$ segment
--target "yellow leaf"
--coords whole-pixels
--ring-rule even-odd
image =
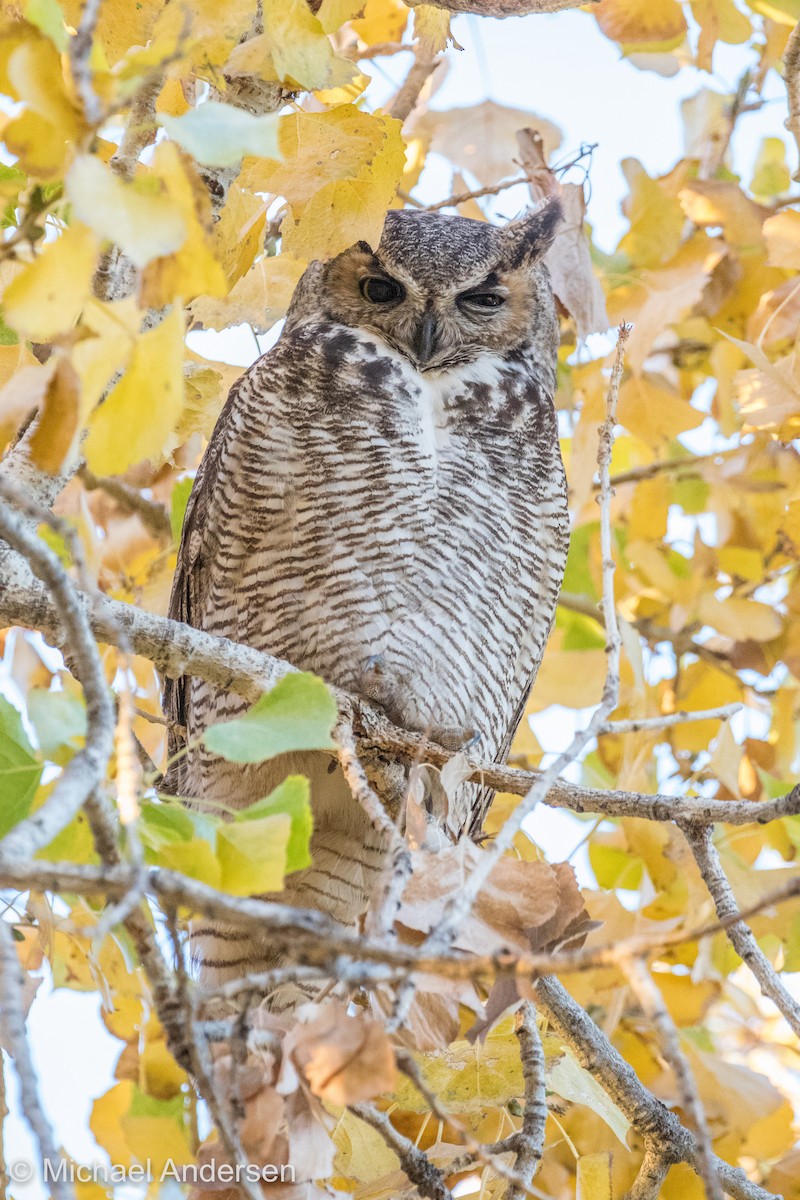
[[[645,375],[629,378],[620,390],[618,412],[619,422],[635,435],[656,448],[662,449],[664,442],[672,440],[681,434],[702,424],[705,416],[674,392],[653,382],[652,376]]]
[[[325,33],[330,34],[334,33],[344,24],[363,12],[365,5],[365,0],[322,0],[316,15]]]
[[[707,768],[711,774],[717,778],[735,798],[741,799],[739,784],[739,774],[743,753],[742,747],[736,742],[731,727],[730,721],[726,720],[720,727]]]
[[[692,15],[700,27],[697,50],[697,66],[701,69],[711,72],[713,51],[717,40],[732,44],[740,44],[747,41],[753,32],[749,18],[739,11],[732,0],[691,0]]]
[[[191,1163],[195,1160],[185,1132],[174,1116],[136,1115],[127,1112],[120,1118],[120,1128],[134,1158],[139,1162],[148,1162],[155,1177],[161,1174],[168,1162],[178,1166]]]
[[[132,298],[114,303],[106,303],[93,299],[87,304],[82,317],[82,328],[93,335],[81,338],[72,348],[71,360],[80,380],[81,400],[80,420],[83,424],[100,399],[113,375],[126,365],[134,349],[141,314]]]
[[[295,288],[307,264],[287,252],[259,260],[235,285],[226,299],[218,300],[200,297],[191,304],[191,316],[205,328],[219,330],[247,322],[258,332],[267,331],[275,322],[285,316]]]
[[[698,225],[722,227],[727,242],[746,251],[763,248],[762,225],[769,211],[746,196],[737,184],[720,180],[696,180],[679,192],[679,199],[684,211],[691,221]]]
[[[796,270],[800,269],[800,212],[787,209],[765,220],[763,231],[767,245],[769,265]]]
[[[628,341],[627,363],[634,372],[640,373],[656,339],[688,312],[701,296],[714,268],[723,256],[724,250],[703,232],[696,234],[683,245],[668,265],[656,269],[643,271],[638,283],[612,290],[607,297],[610,322],[633,321],[634,327]]]
[[[30,174],[44,179],[60,176],[72,146],[78,141],[83,130],[82,120],[68,93],[64,82],[61,59],[53,44],[47,39],[38,35],[23,41],[12,50],[6,65],[7,85],[12,96],[25,104],[24,112],[6,126],[3,136],[7,149],[18,157],[18,166]]]
[[[55,359],[54,366],[41,406],[39,421],[30,442],[30,456],[33,463],[44,471],[55,474],[59,471],[73,446],[79,427],[80,397],[80,383],[76,371],[69,360],[60,356]]]
[[[266,206],[264,200],[234,185],[230,188],[227,201],[214,228],[217,258],[223,268],[229,285],[233,286],[248,271],[261,247],[266,217]]]
[[[141,1074],[141,1085],[148,1094],[159,1098],[168,1099],[178,1094],[187,1081],[187,1075],[178,1065],[168,1049],[163,1036],[152,1040],[148,1040],[139,1056],[139,1062]]]
[[[168,868],[216,888],[220,888],[222,877],[222,868],[211,844],[203,838],[194,838],[184,842],[178,842],[162,847],[159,852],[159,860]]]
[[[394,191],[395,181],[393,176],[387,183],[359,180],[340,181],[325,185],[304,208],[301,216],[296,218],[290,213],[282,224],[281,231],[284,248],[297,256],[309,258],[331,258],[359,240],[365,240],[371,245],[378,245],[389,201],[389,186]]]
[[[366,0],[362,18],[352,21],[352,28],[362,42],[370,46],[382,42],[400,41],[408,21],[409,9],[401,0]]]
[[[680,674],[680,685],[674,700],[675,709],[693,712],[741,701],[741,685],[727,674],[705,663],[698,662],[689,664]],[[679,750],[689,750],[695,753],[706,750],[711,740],[719,732],[719,722],[715,720],[703,720],[676,726],[672,734],[673,745]]]
[[[280,890],[283,886],[287,850],[291,827],[291,818],[286,813],[220,827],[217,834],[217,853],[222,869],[222,888],[234,895],[251,895]]]
[[[612,1193],[611,1165],[612,1157],[610,1152],[599,1152],[579,1157],[577,1164],[577,1177],[576,1200],[613,1200]]]
[[[164,6],[164,0],[137,0],[133,3],[111,3],[107,0],[99,6],[96,35],[109,65],[113,66],[131,46],[145,46],[151,36],[156,20]],[[79,25],[83,5],[82,0],[61,0],[67,22],[75,28]]]
[[[178,298],[188,301],[199,295],[224,296],[228,290],[223,268],[214,255],[211,231],[212,226],[208,191],[190,163],[172,142],[163,142],[157,147],[152,167],[166,189],[169,198],[181,215],[188,235],[176,253],[166,252],[166,257],[158,257],[149,263],[143,275],[141,302],[149,307],[160,308]]]
[[[104,402],[92,415],[84,448],[88,465],[97,475],[120,474],[143,459],[160,464],[164,446],[179,420],[183,405],[183,313],[177,306],[159,325],[144,334],[137,340],[129,367]]]
[[[89,1126],[99,1146],[105,1150],[113,1164],[128,1167],[132,1164],[133,1158],[122,1129],[121,1120],[129,1110],[134,1091],[133,1083],[126,1080],[115,1085],[93,1103],[89,1122]]]
[[[635,266],[654,267],[671,259],[677,251],[681,241],[685,218],[676,196],[671,194],[664,182],[651,178],[638,160],[626,157],[621,164],[629,189],[629,196],[625,203],[625,210],[629,220],[629,228],[619,244],[618,250],[627,255]]]
[[[710,593],[705,593],[700,599],[698,606],[698,616],[705,623],[718,630],[722,634],[737,641],[753,640],[758,641],[769,641],[778,636],[783,628],[783,621],[780,615],[773,607],[757,601],[733,596],[724,600],[719,600]]]
[[[450,14],[441,8],[426,4],[422,4],[415,7],[414,12],[414,39],[419,44],[420,52],[427,58],[432,58],[446,49],[448,43],[451,39],[450,22]]]
[[[591,10],[605,36],[623,44],[658,43],[670,41],[683,35],[687,27],[681,4],[676,0],[603,0]]]
[[[345,85],[356,73],[355,64],[336,55],[332,45],[320,22],[303,0],[263,0],[264,33],[243,42],[231,54],[225,69],[232,74],[255,74],[263,78],[273,78],[268,65],[270,61],[277,79],[307,90]]]
[[[143,267],[153,259],[173,253],[186,241],[188,228],[179,206],[170,195],[165,195],[157,180],[150,176],[126,184],[95,156],[85,155],[75,159],[66,180],[66,190],[76,216],[101,237],[118,244],[136,266]]]
[[[73,324],[91,293],[92,279],[96,263],[97,247],[95,236],[86,226],[76,222],[52,243],[44,246],[40,255],[15,277],[3,295],[3,309],[6,322],[19,333],[35,341],[47,341]]]
[[[153,28],[153,43],[177,46],[185,55],[186,64],[191,64],[194,73],[219,87],[222,83],[220,65],[249,32],[253,17],[253,0],[192,0],[190,6],[172,3],[162,6],[162,11]]]

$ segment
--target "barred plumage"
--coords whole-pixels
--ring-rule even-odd
[[[521,716],[553,621],[568,543],[566,492],[553,400],[558,328],[543,255],[559,216],[552,204],[503,229],[458,218],[392,211],[376,253],[362,242],[328,264],[312,264],[299,284],[281,339],[233,387],[197,476],[187,511],[171,606],[172,617],[274,653],[342,687],[380,701],[396,724],[415,729],[478,730],[483,758],[503,761]],[[326,755],[302,754],[251,767],[229,764],[198,748],[185,761],[179,790],[195,802],[242,807],[263,796],[292,770],[310,776],[315,820],[311,867],[288,878],[283,898],[353,923],[364,909],[383,862],[383,846]],[[207,725],[242,712],[244,701],[194,678],[166,685],[166,712],[194,736]],[[206,979],[216,980],[268,965],[270,950],[231,930],[203,927],[194,932]],[[473,785],[462,785],[455,805],[464,831],[478,830],[488,797]]]

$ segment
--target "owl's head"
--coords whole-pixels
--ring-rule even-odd
[[[560,203],[554,198],[502,227],[470,219],[411,210],[389,210],[379,245],[374,250],[362,240],[325,264],[313,264],[301,281],[288,317],[290,322],[316,316],[377,334],[422,371],[443,369],[474,360],[487,351],[504,355],[539,340],[538,333],[551,341],[556,315],[548,273],[541,260],[552,242],[561,216]]]

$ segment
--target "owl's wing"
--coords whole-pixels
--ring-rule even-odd
[[[517,704],[506,731],[498,748],[494,761],[500,764],[505,764],[518,728],[523,718],[538,667],[538,662],[536,667],[524,685]],[[476,790],[476,796],[469,827],[469,835],[475,839],[479,836],[489,808],[495,795],[495,789],[480,785]]]
[[[241,379],[232,388],[221,412],[194,481],[185,513],[168,611],[169,618],[199,628],[210,581],[210,564],[213,560],[216,523],[213,516],[213,508],[222,458],[229,426],[229,419]],[[174,726],[186,727],[188,678],[184,676],[177,679],[165,678],[163,690],[163,712],[168,721],[173,723],[168,735],[168,754],[170,759],[182,748],[184,740]],[[175,791],[176,776],[171,773],[169,781]]]

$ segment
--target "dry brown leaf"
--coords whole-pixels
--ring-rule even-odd
[[[542,950],[554,940],[559,939],[584,912],[583,901],[571,866],[562,863],[554,865],[503,858],[497,864],[479,895],[470,914],[462,921],[454,945],[477,954],[490,954],[506,948],[521,952]],[[433,854],[420,850],[412,853],[413,872],[405,891],[398,918],[400,926],[427,934],[439,925],[449,902],[465,884],[483,852],[471,841],[463,839],[458,844]]]
[[[575,322],[578,339],[585,339],[589,333],[606,331],[610,325],[602,287],[592,268],[589,242],[584,229],[586,206],[582,187],[576,184],[561,184],[548,168],[543,140],[526,129],[517,134],[524,167],[529,177],[531,195],[536,200],[557,194],[562,206],[563,216],[556,239],[543,259],[548,268],[556,298]]]
[[[393,1049],[386,1033],[377,1022],[366,1016],[350,1016],[341,1004],[332,1002],[319,1006],[306,1006],[299,1014],[302,1019],[290,1031],[284,1043],[284,1057],[290,1058],[306,1079],[313,1093],[322,1100],[337,1105],[346,1105],[376,1097],[393,1088],[396,1074]],[[282,1072],[282,1091],[286,1085],[286,1072]]]
[[[467,171],[484,186],[491,186],[500,179],[513,173],[515,160],[518,156],[516,132],[524,127],[534,129],[541,135],[546,159],[558,148],[562,139],[561,131],[550,121],[526,110],[507,107],[492,101],[485,101],[481,104],[425,113],[414,126],[414,135],[430,138],[430,148],[463,170]]]

